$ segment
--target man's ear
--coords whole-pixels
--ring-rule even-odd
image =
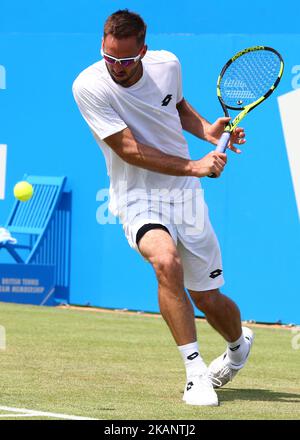
[[[141,52],[141,57],[142,59],[145,55],[148,49],[148,46],[146,45],[145,44]]]

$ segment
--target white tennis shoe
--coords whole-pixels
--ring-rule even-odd
[[[183,401],[189,405],[206,406],[218,406],[218,398],[216,393],[207,375],[203,374],[204,375],[194,376],[187,381],[183,397]]]
[[[238,372],[245,364],[249,356],[250,352],[254,339],[254,335],[251,329],[246,327],[242,327],[243,334],[246,340],[249,345],[249,349],[246,357],[243,363],[238,365],[232,364],[229,360],[228,354],[227,350],[220,356],[211,362],[208,368],[207,375],[211,383],[214,388],[219,388],[225,385],[235,377]]]

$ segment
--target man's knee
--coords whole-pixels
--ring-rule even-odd
[[[158,279],[165,278],[172,279],[177,279],[179,275],[182,278],[182,266],[180,258],[177,252],[172,251],[168,251],[154,256],[151,258],[149,260],[153,267],[156,273]]]

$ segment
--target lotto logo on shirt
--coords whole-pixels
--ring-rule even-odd
[[[163,99],[162,104],[162,106],[167,106],[170,102],[172,100],[172,96],[173,95],[169,94]]]

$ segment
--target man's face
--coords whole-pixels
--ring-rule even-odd
[[[135,36],[129,37],[122,39],[117,39],[109,33],[102,42],[102,51],[106,54],[116,58],[130,58],[141,54],[141,58],[144,56],[147,50],[147,46],[139,46]],[[139,60],[126,67],[117,62],[118,63],[112,64],[106,63],[107,68],[113,80],[124,87],[128,87],[132,85],[140,79],[142,72],[142,67],[140,59]]]

